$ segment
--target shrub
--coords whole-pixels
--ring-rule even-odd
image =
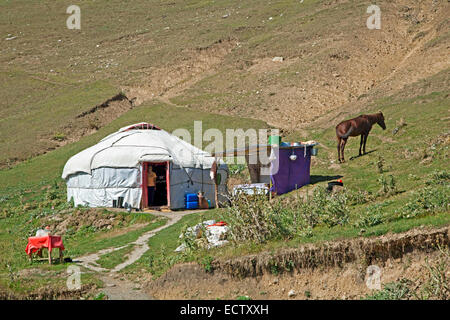
[[[434,213],[443,210],[449,210],[449,204],[450,200],[449,191],[449,186],[439,187],[433,187],[427,186],[414,193],[411,200],[401,209],[397,213],[400,217],[405,218],[413,218],[421,215],[427,213]]]
[[[53,140],[58,141],[64,141],[66,139],[66,135],[63,133],[57,133],[53,136]]]
[[[385,175],[381,175],[378,180],[381,186],[379,193],[381,195],[387,196],[394,195],[398,193],[396,185],[396,181],[393,175],[389,175],[386,177]]]
[[[230,175],[235,175],[243,173],[245,171],[246,167],[244,164],[232,164],[228,165],[228,170],[229,168]]]
[[[401,279],[396,282],[391,282],[383,285],[383,289],[378,291],[371,295],[367,295],[364,299],[371,300],[394,300],[409,299],[413,297],[414,293],[411,289],[412,283],[409,279]]]
[[[424,183],[427,185],[442,185],[449,184],[450,182],[450,173],[449,173],[446,171],[439,171],[435,170],[429,175],[429,179]]]
[[[365,204],[374,200],[374,196],[369,192],[360,190],[356,191],[352,190],[346,190],[347,197],[349,205],[354,205]]]
[[[390,203],[390,201],[385,202],[368,206],[365,211],[359,213],[357,221],[355,222],[355,226],[359,228],[365,228],[377,225],[383,223],[385,219],[384,208],[384,207]]]
[[[321,222],[330,227],[337,225],[343,225],[347,223],[349,218],[349,211],[347,205],[347,197],[345,193],[327,194],[324,188],[316,188],[313,197],[311,200],[312,211],[313,210],[318,213],[319,218]]]
[[[377,171],[381,174],[385,172],[384,165],[385,167],[385,161],[383,157],[379,156],[377,162],[376,161]]]
[[[280,213],[281,209],[276,202],[270,203],[265,195],[254,195],[250,196],[243,194],[239,194],[231,199],[231,206],[225,210],[223,220],[228,222],[230,226],[230,235],[233,240],[238,241],[252,241],[260,243],[274,237],[281,232],[283,232],[284,227],[278,228],[279,224],[283,222],[283,218],[290,220],[290,217],[276,217],[276,213]]]
[[[208,273],[213,271],[213,268],[212,263],[214,259],[214,258],[210,256],[206,256],[202,258],[201,263],[203,266],[205,271],[208,272]]]
[[[449,205],[449,198],[448,187],[444,190],[436,188],[425,187],[417,193],[417,197],[416,201],[421,205],[423,209],[429,211],[434,212],[440,209],[447,209]]]
[[[249,241],[261,243],[273,238],[286,239],[296,236],[307,237],[312,235],[314,227],[319,223],[323,223],[328,226],[342,225],[348,222],[349,214],[346,204],[347,200],[346,194],[327,194],[324,188],[317,188],[314,192],[313,197],[305,199],[301,197],[291,198],[280,198],[269,201],[265,195],[254,195],[250,196],[243,194],[237,195],[231,199],[231,206],[221,213],[221,219],[228,222],[230,226],[230,239],[236,242]]]

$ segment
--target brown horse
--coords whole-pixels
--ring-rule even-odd
[[[336,134],[338,142],[337,148],[338,152],[338,156],[339,162],[345,162],[344,155],[344,151],[347,140],[349,136],[357,136],[361,135],[361,138],[359,152],[359,156],[361,156],[361,149],[363,146],[363,153],[366,154],[366,144],[367,138],[369,133],[372,128],[373,124],[377,123],[383,130],[387,129],[384,121],[384,117],[381,111],[379,113],[368,115],[362,115],[358,117],[348,120],[344,121],[340,123],[336,126]]]

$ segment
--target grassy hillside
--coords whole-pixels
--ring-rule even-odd
[[[316,140],[320,143],[318,156],[312,159],[311,185],[264,203],[261,210],[272,210],[280,200],[283,215],[279,222],[285,233],[276,233],[262,243],[247,241],[232,244],[220,250],[200,250],[182,256],[172,251],[179,243],[178,234],[186,227],[208,218],[231,219],[229,209],[214,210],[185,217],[149,240],[150,249],[135,263],[127,267],[123,273],[158,276],[176,262],[196,261],[209,267],[212,258],[223,258],[323,241],[373,236],[404,231],[420,226],[441,226],[450,224],[448,203],[449,171],[450,59],[448,53],[450,4],[446,1],[384,1],[379,3],[382,14],[382,30],[368,30],[366,8],[373,2],[362,0],[349,1],[288,0],[278,1],[139,0],[128,2],[117,0],[78,1],[81,11],[81,30],[68,30],[66,25],[68,1],[33,1],[17,0],[0,3],[0,144],[0,298],[4,291],[25,295],[45,287],[65,287],[65,266],[29,263],[23,251],[28,236],[45,225],[69,221],[64,240],[71,258],[112,246],[128,245],[142,234],[165,224],[166,220],[151,215],[72,207],[66,200],[65,184],[60,177],[64,165],[69,158],[125,125],[143,121],[153,123],[170,132],[178,128],[193,130],[194,121],[203,121],[203,130],[211,129],[280,127],[284,141]],[[338,164],[334,127],[342,119],[382,110],[386,118],[387,131],[375,126],[368,138],[366,156],[356,157],[360,138],[350,138],[346,148],[346,163]],[[308,207],[324,213],[313,227],[289,222],[302,210],[298,198],[326,186],[328,180],[343,179],[346,190],[338,199],[320,196]],[[100,265],[110,267],[119,264],[132,248],[127,246],[99,260]],[[346,217],[337,225],[326,220],[334,214],[334,204]],[[97,275],[87,272],[84,284],[102,286]],[[246,170],[233,178],[248,178]],[[111,221],[103,226],[94,223],[106,220]],[[37,276],[35,270],[42,271],[47,277]],[[273,57],[284,57],[282,62],[273,61]]]
[[[111,108],[112,112],[97,112],[85,120],[76,116],[102,103],[122,91],[137,105],[154,98],[208,112],[254,118],[292,131],[335,110],[353,110],[402,89],[404,85],[426,79],[442,71],[448,72],[450,62],[447,53],[449,4],[445,1],[417,1],[412,4],[408,1],[381,2],[382,30],[369,30],[366,26],[368,1],[326,1],[306,0],[302,2],[290,0],[272,2],[262,1],[180,1],[142,0],[126,3],[118,0],[78,1],[81,11],[81,30],[69,30],[66,26],[68,1],[35,1],[3,1],[0,5],[0,95],[0,167],[13,166],[21,161],[77,140],[94,132],[128,111],[132,107],[127,103]],[[427,94],[448,85],[447,81],[430,84]],[[274,56],[283,56],[284,62],[272,62]]]
[[[268,128],[267,124],[261,121],[243,118],[235,118],[228,116],[214,115],[156,102],[143,105],[128,112],[93,134],[85,137],[76,143],[68,144],[58,149],[48,153],[23,162],[11,169],[0,170],[0,178],[2,182],[0,186],[0,191],[4,191],[9,188],[14,190],[18,188],[31,188],[32,186],[53,181],[61,176],[63,167],[65,163],[70,157],[84,149],[96,143],[109,134],[116,131],[122,127],[132,123],[147,122],[157,125],[169,132],[173,132],[175,129],[182,128],[189,130],[193,136],[194,121],[202,121],[202,126],[204,131],[210,128],[216,128],[224,132],[228,128],[241,128],[245,130],[249,128]],[[210,144],[206,140],[205,145]]]
[[[418,226],[441,226],[450,224],[448,209],[448,154],[449,139],[447,111],[449,107],[448,92],[437,92],[432,94],[405,100],[389,97],[379,101],[371,112],[382,110],[386,116],[387,131],[375,126],[369,137],[366,156],[353,158],[359,149],[359,139],[350,139],[346,149],[347,163],[338,164],[336,158],[334,128],[312,130],[307,134],[321,143],[318,156],[313,159],[311,171],[313,184],[278,198],[282,201],[292,201],[315,188],[323,188],[330,179],[342,178],[346,188],[346,210],[349,218],[345,223],[336,225],[319,223],[307,234],[293,234],[286,238],[279,236],[260,244],[250,241],[210,251],[199,250],[183,256],[172,251],[179,245],[178,236],[185,226],[191,226],[205,219],[226,219],[226,209],[214,210],[189,216],[150,239],[151,249],[136,262],[122,272],[132,278],[142,274],[142,270],[153,276],[158,276],[176,263],[184,261],[196,261],[207,267],[213,258],[227,258],[245,254],[296,246],[302,243],[317,243],[357,237],[369,237],[394,232],[402,232]],[[228,127],[230,119],[201,113],[185,112],[187,109],[161,104],[140,106],[124,115],[93,135],[23,163],[13,169],[0,171],[0,176],[6,188],[2,189],[0,226],[3,236],[1,283],[15,292],[31,292],[40,285],[60,286],[58,278],[45,282],[36,279],[25,281],[20,275],[30,268],[43,268],[57,274],[62,272],[61,266],[30,265],[21,250],[26,245],[26,237],[36,229],[46,224],[52,215],[62,215],[69,217],[81,209],[71,208],[65,201],[65,183],[58,178],[64,163],[69,156],[92,144],[105,135],[128,123],[139,121],[148,121],[160,124],[170,130],[180,127],[192,128],[193,120],[203,120],[205,128],[212,126],[222,128]],[[153,217],[137,215],[126,218],[123,225],[118,225],[108,232],[87,226],[64,236],[69,256],[75,256],[113,246],[125,245],[147,230],[160,226],[163,221],[153,222]],[[99,261],[101,266],[112,267],[123,261],[123,254],[131,251],[129,246],[119,251],[102,257]],[[232,120],[235,127],[259,126],[265,127],[264,123],[246,119]],[[85,213],[99,218],[118,214],[101,211]],[[85,283],[96,283],[96,276],[88,273]],[[135,223],[151,222],[145,227],[137,225],[137,229],[126,230]],[[389,191],[382,192],[384,176]],[[423,202],[428,204],[433,209],[422,209]],[[394,178],[395,186],[390,185],[390,175]]]
[[[290,212],[295,210],[296,199],[309,193],[311,198],[313,189],[326,187],[328,181],[342,178],[346,190],[343,195],[345,205],[341,207],[348,215],[348,220],[341,224],[333,225],[320,222],[307,234],[302,232],[303,225],[295,226],[288,222],[288,227],[299,228],[299,233],[292,233],[287,236],[280,234],[263,243],[249,241],[228,246],[216,250],[200,251],[186,259],[198,261],[202,265],[207,259],[236,257],[246,254],[297,246],[304,243],[318,243],[358,237],[370,237],[393,233],[403,232],[418,227],[437,227],[450,224],[449,205],[449,148],[450,144],[449,119],[447,115],[450,105],[448,98],[448,91],[403,100],[396,97],[390,97],[377,101],[375,108],[367,110],[374,113],[381,109],[385,115],[387,128],[384,132],[377,124],[369,136],[367,144],[367,154],[357,158],[359,147],[359,138],[349,138],[346,149],[346,163],[338,165],[334,126],[326,129],[312,129],[308,136],[320,142],[318,157],[313,157],[311,169],[311,185],[281,196],[280,200],[287,201],[282,210],[276,214],[289,221]],[[174,238],[168,239],[169,230],[165,230],[150,240],[155,248],[133,266],[128,268],[128,273],[144,267],[150,272],[158,275],[176,262],[183,261],[187,258],[175,253],[170,253],[179,244]],[[223,211],[213,212],[206,218],[226,219],[231,217]],[[150,255],[158,255],[156,267],[147,264]],[[338,205],[333,199],[327,199],[332,213],[332,206]],[[390,177],[393,177],[395,185],[390,185]],[[177,231],[181,230],[183,223],[179,223]],[[197,223],[193,218],[189,226]],[[160,252],[164,252],[164,258],[158,256]],[[387,192],[383,192],[383,187],[387,187]],[[256,203],[249,211],[254,210]]]

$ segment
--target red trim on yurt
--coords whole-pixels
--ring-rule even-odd
[[[148,192],[147,185],[148,185],[147,181],[148,177],[147,173],[148,163],[144,162],[143,164],[142,162],[142,197],[141,201],[142,205],[142,209],[148,207]]]
[[[136,124],[129,127],[121,131],[124,132],[131,130],[162,130],[159,127],[150,123],[143,123]]]

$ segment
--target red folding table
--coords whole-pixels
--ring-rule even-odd
[[[63,253],[64,247],[61,236],[48,235],[43,237],[29,237],[27,246],[25,251],[29,256],[31,262],[33,253],[37,252],[41,252],[42,248],[48,248],[48,259],[50,264],[52,263],[51,252],[54,248],[59,248],[59,255],[60,263],[64,262],[63,261]]]

